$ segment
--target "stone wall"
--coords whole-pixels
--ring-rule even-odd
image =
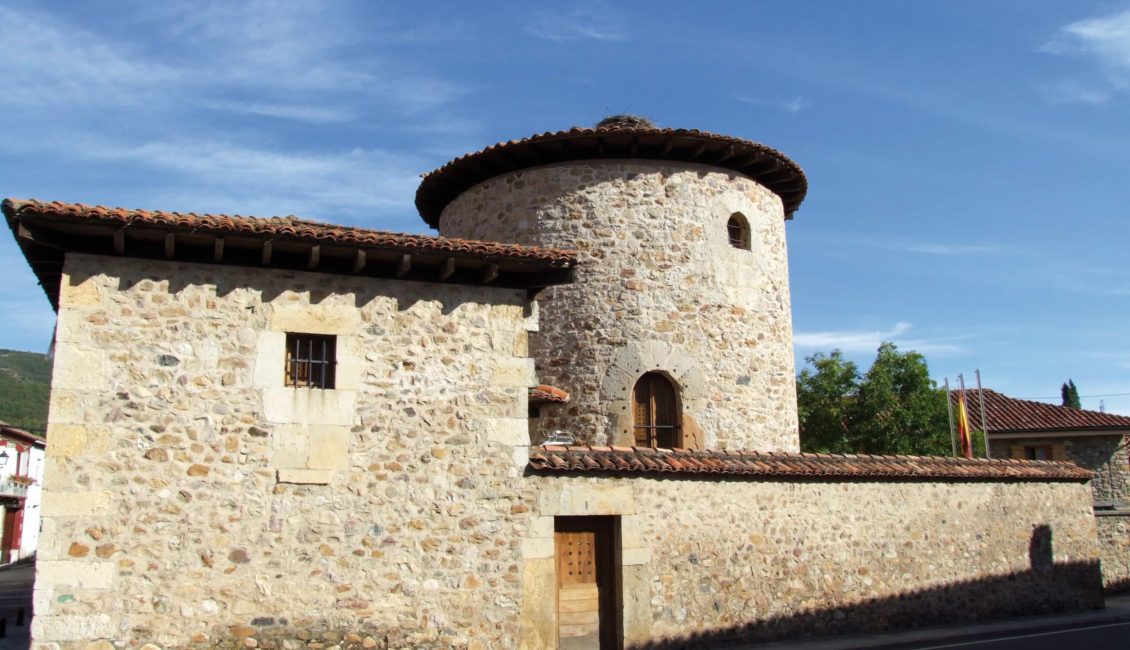
[[[539,515],[620,515],[623,624],[627,646],[680,647],[693,641],[706,648],[733,638],[772,639],[925,624],[1101,606],[1095,526],[1087,486],[1081,483],[804,481],[565,477],[539,476]],[[528,579],[552,580],[552,574],[536,578],[541,560],[527,559]],[[553,610],[524,602],[528,618]],[[543,636],[552,634],[554,620],[541,619]],[[552,527],[534,525],[532,534]]]
[[[353,641],[358,647],[505,647],[519,634],[520,548],[534,500],[533,485],[519,480],[527,454],[526,394],[533,381],[533,363],[527,356],[527,331],[533,325],[524,291],[436,285],[304,273],[68,255],[58,323],[33,634],[39,648],[80,647],[95,639],[174,646],[269,642],[273,638]],[[339,335],[337,390],[283,388],[283,340],[286,331]]]
[[[37,649],[106,648],[105,642],[166,647],[302,647],[309,642],[350,647],[543,648],[555,635],[554,517],[597,515],[618,516],[622,627],[629,644],[665,640],[677,646],[696,633],[709,641],[737,634],[770,637],[1096,605],[1098,594],[1094,520],[1085,484],[1061,483],[678,480],[542,476],[529,474],[526,393],[535,380],[525,341],[534,324],[523,292],[70,254],[61,291],[33,631]],[[338,383],[333,392],[283,388],[280,340],[286,331],[335,334],[340,345]],[[773,425],[750,422],[740,432],[773,431]]]
[[[1091,483],[1094,501],[1130,504],[1130,459],[1125,435],[1109,435],[1077,436],[1048,436],[1017,439],[993,440],[992,445],[992,457],[997,458],[1009,458],[1013,448],[1027,446],[1062,445],[1067,458],[1081,467],[1095,471],[1095,476]]]
[[[576,249],[581,261],[574,284],[549,288],[540,296],[540,331],[530,339],[540,381],[568,390],[572,397],[568,404],[542,406],[541,431],[563,430],[594,444],[632,444],[630,394],[635,381],[645,372],[656,370],[666,373],[681,388],[685,446],[696,448],[734,448],[796,451],[799,447],[784,218],[780,198],[746,176],[706,166],[661,161],[586,161],[539,167],[499,176],[468,190],[446,207],[438,224],[442,235]],[[751,251],[729,245],[726,223],[734,212],[743,214],[751,226]]]
[[[1099,511],[1095,513],[1098,535],[1101,551],[1102,574],[1104,587],[1108,592],[1121,592],[1130,591],[1130,511],[1125,510],[1116,512],[1105,512]]]

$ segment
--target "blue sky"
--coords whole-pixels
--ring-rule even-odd
[[[141,208],[303,217],[408,232],[427,232],[412,203],[419,174],[494,142],[595,121],[621,111],[647,115],[663,126],[697,128],[763,141],[797,160],[811,179],[809,197],[788,227],[797,357],[838,347],[866,367],[882,339],[925,354],[936,379],[981,369],[986,385],[1020,398],[1054,397],[1069,376],[1078,385],[1085,407],[1130,414],[1130,273],[1126,220],[1130,207],[1130,1],[817,1],[580,3],[170,2],[5,2],[0,7],[5,36],[0,61],[5,103],[0,128],[0,195]],[[46,351],[54,315],[9,235],[0,236],[0,347]]]

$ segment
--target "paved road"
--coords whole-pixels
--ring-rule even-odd
[[[0,620],[4,621],[4,637],[0,639],[0,650],[26,650],[30,644],[29,636],[32,607],[32,588],[34,580],[34,564],[25,564],[0,570]],[[24,612],[23,626],[17,625],[17,613],[22,608]]]
[[[1061,650],[1065,648],[1077,648],[1081,650],[1130,650],[1130,622],[1123,622],[1050,632],[1031,634],[1016,634],[999,638],[948,644],[921,646],[920,650],[940,650],[944,649],[965,650]]]

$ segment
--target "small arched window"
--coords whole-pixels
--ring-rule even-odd
[[[728,237],[730,245],[736,248],[744,250],[751,250],[750,235],[750,230],[748,220],[739,212],[732,214],[727,223]]]
[[[649,447],[676,448],[681,446],[681,415],[677,390],[672,381],[659,372],[650,372],[643,375],[637,382],[633,391],[633,409],[634,437],[636,446]]]

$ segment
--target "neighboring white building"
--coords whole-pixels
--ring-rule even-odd
[[[0,421],[0,509],[3,513],[0,525],[0,563],[9,563],[28,556],[35,552],[39,538],[40,526],[41,482],[43,471],[46,442],[43,438]]]

